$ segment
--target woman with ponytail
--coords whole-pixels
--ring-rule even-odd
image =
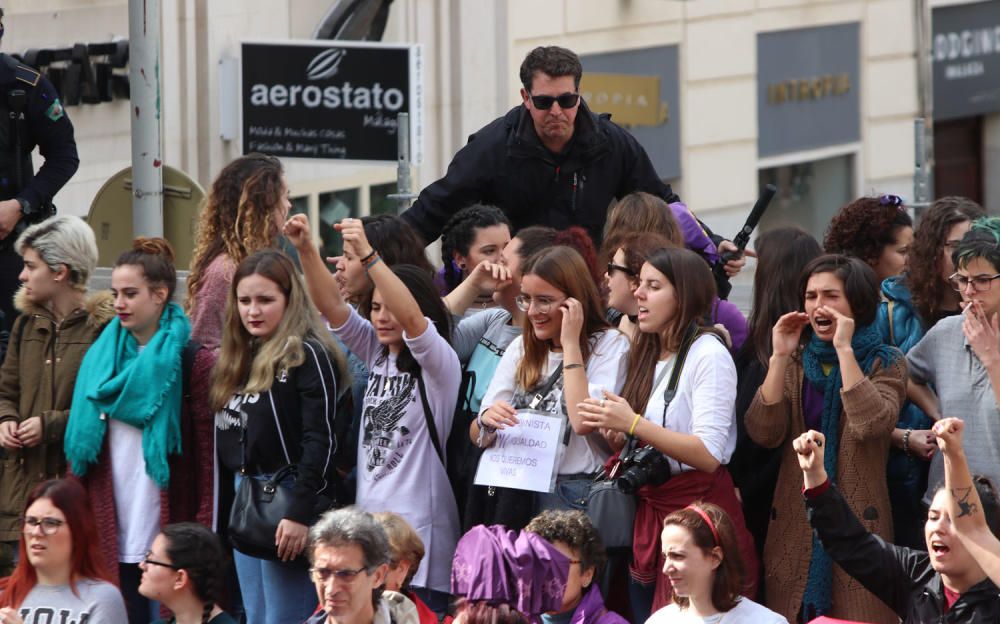
[[[136,565],[142,560],[163,523],[185,520],[211,522],[212,464],[211,421],[206,419],[207,385],[206,359],[211,360],[210,353],[189,344],[191,328],[182,308],[172,300],[176,284],[173,249],[163,238],[137,238],[115,263],[111,279],[115,316],[85,355],[76,382],[63,446],[72,472],[83,480],[98,520],[101,551],[114,578],[119,581],[129,612],[130,622],[147,622],[152,614],[150,602],[138,594],[139,571]]]
[[[157,601],[172,612],[173,617],[168,620],[159,620],[153,624],[237,624],[237,620],[221,609],[217,604],[226,567],[224,554],[217,536],[205,526],[195,523],[179,523],[165,526],[155,539],[148,553],[140,564],[142,574],[139,592],[151,600]]]
[[[906,364],[900,351],[884,344],[875,321],[879,297],[875,271],[862,260],[840,255],[823,255],[810,262],[802,272],[801,289],[804,311],[792,311],[780,317],[772,330],[772,351],[767,374],[745,416],[747,430],[753,441],[767,448],[781,447],[782,460],[764,552],[766,605],[791,620],[809,621],[822,615],[865,622],[894,623],[897,617],[877,598],[837,568],[814,536],[801,510],[798,461],[791,442],[805,430],[821,430],[827,438],[826,467],[867,530],[891,542],[892,524],[885,473],[890,437],[905,395]]]

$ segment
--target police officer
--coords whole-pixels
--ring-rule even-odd
[[[16,314],[13,304],[13,297],[19,286],[19,275],[24,264],[14,248],[17,237],[26,226],[43,220],[56,212],[51,199],[76,172],[79,162],[72,125],[51,82],[37,71],[6,54],[0,53],[0,311],[4,314],[0,326],[0,354],[4,351]],[[37,173],[33,172],[31,152],[37,146],[44,161]],[[3,12],[0,8],[0,41],[4,33]]]

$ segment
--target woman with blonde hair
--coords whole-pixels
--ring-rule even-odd
[[[65,474],[66,466],[62,443],[75,381],[84,354],[113,316],[111,298],[106,291],[87,296],[87,282],[97,263],[98,253],[94,233],[81,218],[69,216],[56,216],[30,227],[18,238],[16,249],[24,258],[24,268],[19,276],[22,286],[15,298],[15,306],[22,312],[14,325],[9,349],[0,372],[0,441],[7,458],[0,473],[0,547],[3,551],[0,576],[11,574],[21,534],[19,518],[24,509],[24,501],[32,489],[47,478],[56,478]]]
[[[233,277],[220,355],[214,372],[211,403],[216,412],[216,436],[219,461],[236,475],[237,490],[242,479],[266,480],[289,464],[296,468],[288,483],[294,495],[294,504],[287,508],[275,532],[276,560],[259,558],[259,553],[243,553],[238,543],[234,557],[248,622],[299,623],[308,618],[315,603],[315,589],[305,568],[294,562],[305,550],[309,527],[322,511],[334,506],[337,477],[334,455],[337,445],[334,434],[337,411],[338,388],[346,385],[344,358],[306,296],[305,288],[291,261],[279,251],[269,250],[254,253],[239,264]]]
[[[240,262],[252,253],[275,246],[285,219],[291,207],[288,188],[281,163],[276,157],[252,152],[236,159],[223,168],[213,183],[205,205],[200,214],[197,237],[187,282],[187,296],[185,308],[191,319],[192,337],[208,349],[218,349],[225,317],[225,305],[233,273]]]

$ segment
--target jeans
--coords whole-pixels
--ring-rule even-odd
[[[142,571],[137,564],[119,562],[120,589],[126,608],[129,624],[148,624],[159,619],[160,603],[147,598],[138,592]]]
[[[655,596],[655,583],[649,584],[642,584],[631,578],[629,580],[629,595],[632,607],[633,617],[633,621],[638,622],[644,622],[649,619],[652,613],[652,607]]]
[[[568,474],[566,475],[557,475],[554,491],[550,493],[538,493],[536,497],[536,514],[548,510],[578,510],[585,511],[587,499],[590,487],[594,480],[593,475],[583,474]]]
[[[307,568],[300,563],[293,562],[287,563],[255,558],[234,550],[233,555],[248,624],[302,624],[316,609],[318,598],[316,587],[312,582]],[[236,474],[236,488],[243,477]],[[265,479],[266,475],[252,478]]]

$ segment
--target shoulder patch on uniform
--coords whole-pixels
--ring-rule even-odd
[[[16,79],[26,83],[32,87],[37,86],[41,76],[38,71],[28,66],[21,64],[19,64],[15,70],[15,75]]]
[[[53,121],[57,121],[64,116],[64,109],[59,99],[57,97],[54,102],[49,106],[45,113],[48,118]]]

